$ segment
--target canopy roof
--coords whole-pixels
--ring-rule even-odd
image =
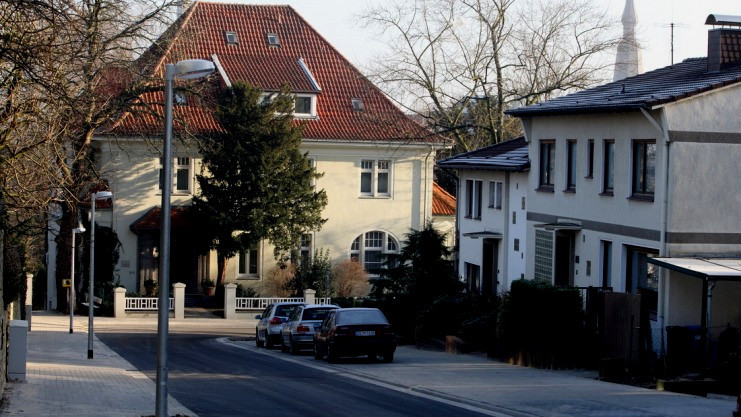
[[[741,282],[741,259],[701,258],[649,258],[647,262],[663,267],[686,274],[687,275],[712,281],[727,280],[736,280]]]

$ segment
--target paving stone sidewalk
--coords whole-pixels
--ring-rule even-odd
[[[7,383],[0,415],[9,416],[134,417],[155,415],[155,383],[98,340],[94,339],[94,359],[87,359],[88,338],[87,327],[87,316],[75,318],[74,333],[69,334],[69,317],[52,312],[34,312],[31,322],[31,330],[28,335],[27,372],[26,382]],[[194,413],[170,397],[168,404],[168,414],[196,417]],[[151,324],[157,320],[148,320],[147,325]]]

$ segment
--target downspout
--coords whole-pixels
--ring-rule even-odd
[[[458,172],[446,168],[442,168],[446,171],[453,177],[456,184],[456,207],[454,237],[454,247],[453,251],[454,261],[454,272],[457,279],[460,279],[460,268],[459,264],[460,260],[460,242],[459,235],[460,213],[463,211],[459,209],[460,194],[461,192],[461,187]]]
[[[431,201],[431,196],[428,196],[429,189],[428,180],[429,172],[428,174],[429,164],[429,156],[435,152],[434,147],[431,147],[425,158],[424,171],[424,186],[423,209],[423,217],[422,224],[418,226],[421,231],[426,225],[427,221],[431,221],[431,215],[428,220],[427,210],[428,206],[428,197]]]
[[[507,198],[503,198],[503,205],[504,219],[503,232],[504,238],[503,240],[504,246],[501,250],[502,255],[502,282],[497,284],[502,284],[505,291],[509,287],[508,277],[509,279],[508,270],[509,247],[510,239],[510,235],[509,231],[510,227],[510,172],[505,170],[504,190],[504,194]]]
[[[667,128],[668,122],[664,108],[660,109],[660,121],[657,121],[647,110],[641,107],[641,111],[651,124],[662,134],[663,140],[662,165],[663,170],[662,187],[660,199],[661,203],[660,232],[660,257],[669,257],[667,237],[668,223],[669,166],[670,139]],[[666,286],[667,275],[666,268],[659,268],[659,291],[660,295],[658,299],[658,325],[661,332],[661,352],[665,352],[665,328],[667,285]]]

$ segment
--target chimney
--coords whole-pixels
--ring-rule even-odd
[[[741,65],[741,16],[735,16],[711,14],[706,20],[706,25],[721,26],[720,28],[714,28],[708,31],[708,72],[717,72],[729,68]]]

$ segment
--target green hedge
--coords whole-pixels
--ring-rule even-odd
[[[584,323],[584,314],[581,294],[577,289],[570,287],[556,287],[550,284],[527,280],[517,280],[512,283],[510,291],[503,297],[497,320],[497,336],[499,347],[504,359],[512,363],[543,368],[555,368],[583,366],[584,353],[588,347]]]

